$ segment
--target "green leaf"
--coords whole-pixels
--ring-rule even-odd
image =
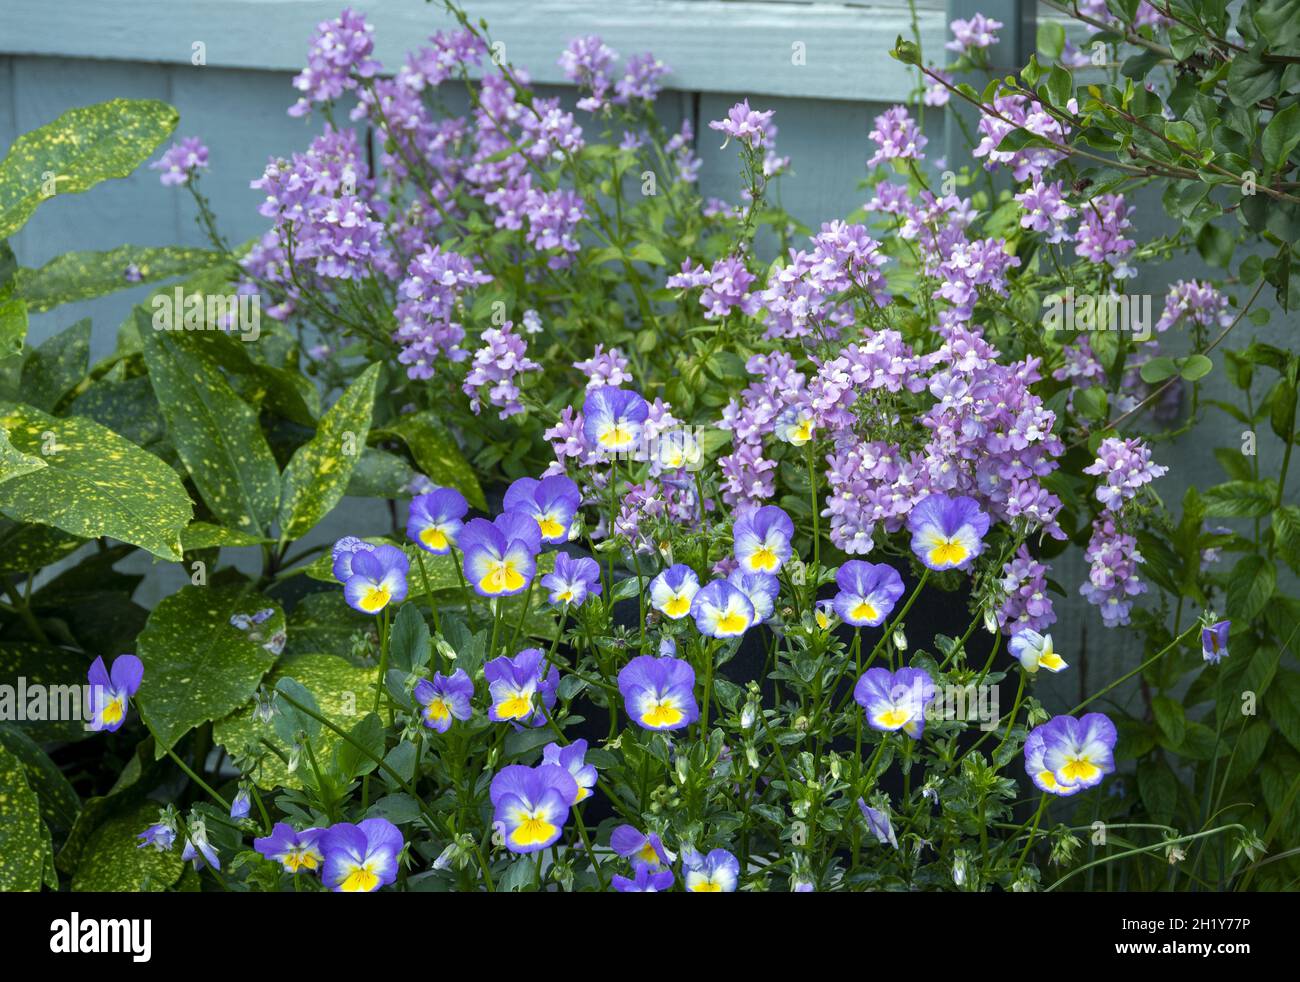
[[[1287,170],[1286,163],[1291,152],[1300,142],[1300,104],[1294,103],[1274,115],[1265,129],[1262,138],[1262,150],[1265,161],[1274,169],[1281,171]]]
[[[28,784],[38,797],[42,819],[50,829],[61,838],[70,831],[81,809],[80,798],[59,767],[44,750],[13,722],[0,723],[0,747],[22,760]]]
[[[144,665],[144,678],[136,701],[142,714],[156,732],[159,744],[154,753],[160,757],[194,726],[224,717],[248,702],[277,656],[229,622],[235,613],[251,614],[270,606],[277,615],[260,626],[266,638],[285,622],[276,605],[243,583],[224,586],[187,586],[158,603],[137,641],[137,653]]]
[[[645,262],[652,265],[661,266],[666,265],[667,261],[660,249],[648,242],[641,242],[634,246],[628,254],[631,260]]]
[[[23,366],[21,377],[21,393],[27,403],[45,411],[52,411],[62,398],[81,381],[88,368],[91,321],[83,319],[45,341],[30,352]]]
[[[29,701],[25,719],[13,721],[12,725],[36,742],[77,741],[89,735],[82,720],[84,713],[84,696],[82,686],[87,682],[87,671],[92,660],[88,655],[51,645],[21,641],[0,641],[0,678],[12,680],[24,677],[29,690],[38,684],[45,687],[46,699]]]
[[[1158,753],[1155,757],[1148,757],[1139,762],[1137,770],[1137,778],[1140,797],[1148,812],[1155,821],[1168,823],[1172,818],[1177,804],[1178,792],[1178,783],[1175,776]]]
[[[315,526],[342,498],[358,458],[364,449],[371,422],[375,391],[380,369],[379,363],[374,363],[356,380],[321,419],[314,437],[296,450],[283,474],[279,518],[282,539],[298,538]]]
[[[136,314],[150,380],[175,447],[205,503],[222,523],[254,535],[269,530],[280,491],[279,469],[259,425],[258,413],[235,393],[206,349],[204,337],[198,332],[155,331],[142,321],[143,313]]]
[[[1278,675],[1265,698],[1265,705],[1270,718],[1291,745],[1300,751],[1300,673],[1288,671]]]
[[[125,245],[108,251],[64,253],[38,269],[21,269],[17,276],[18,295],[25,300],[29,311],[45,311],[63,304],[101,296],[144,283],[154,282],[192,274],[209,267],[229,262],[223,253],[204,249],[177,247],[144,247]],[[128,268],[133,266],[139,277],[130,279],[125,275]]]
[[[1252,622],[1261,613],[1276,589],[1276,567],[1272,561],[1260,555],[1247,555],[1237,562],[1230,575],[1227,591],[1227,617],[1234,621],[1245,623]]]
[[[401,417],[397,422],[375,434],[383,437],[396,436],[406,443],[418,468],[436,484],[459,490],[473,507],[483,510],[487,509],[485,497],[472,467],[465,459],[452,435],[433,412],[421,412]]]
[[[7,299],[0,298],[0,359],[11,357],[22,353],[28,329],[28,315],[25,303],[20,299],[11,297]]]
[[[321,715],[347,733],[373,709],[373,696],[377,670],[373,668],[357,668],[343,658],[330,654],[313,653],[282,659],[268,681],[273,682],[283,678],[293,678],[313,694]],[[277,738],[273,724],[256,719],[251,704],[215,724],[213,732],[214,740],[234,756],[241,756],[250,746],[258,751],[262,762],[249,774],[259,787],[266,789],[278,787],[300,789],[303,768],[292,774],[278,756],[264,752],[266,748],[258,742],[265,738],[288,756],[290,748]],[[313,748],[318,760],[329,758],[340,739],[332,730],[322,727]]]
[[[375,633],[375,618],[360,614],[347,605],[336,582],[334,589],[311,593],[301,599],[288,616],[285,656],[316,652],[328,652],[347,653],[351,651],[358,636]]]
[[[142,374],[128,378],[115,378],[110,374],[100,378],[83,390],[69,403],[67,414],[89,418],[128,439],[137,445],[170,461],[177,457],[168,437],[165,423],[148,377]]]
[[[188,526],[181,532],[181,540],[184,552],[190,552],[204,549],[226,547],[248,547],[273,543],[271,539],[213,525],[209,523],[195,521]]]
[[[132,809],[124,811],[99,825],[91,835],[82,852],[71,884],[73,892],[165,892],[178,881],[184,868],[179,848],[163,851],[150,847],[141,848],[138,834],[156,821],[159,809],[155,802],[145,800]]]
[[[427,664],[431,654],[431,639],[428,626],[421,612],[414,603],[405,603],[399,610],[392,627],[389,644],[390,660],[393,667],[409,673]]]
[[[87,541],[47,525],[15,523],[0,518],[0,573],[27,572],[38,570],[67,556]]]
[[[1065,41],[1065,30],[1062,24],[1051,21],[1040,21],[1037,26],[1037,34],[1036,43],[1037,51],[1043,55],[1044,60],[1055,61],[1062,54]]]
[[[1217,485],[1206,490],[1203,495],[1206,517],[1262,517],[1268,515],[1272,509],[1276,493],[1275,485],[1270,481],[1244,481],[1236,480]]]
[[[193,504],[175,472],[162,461],[97,423],[79,417],[55,418],[29,406],[0,402],[0,428],[8,431],[13,446],[21,452],[40,456],[49,466],[0,484],[0,511],[14,519],[50,525],[83,538],[107,536],[135,545],[169,562],[181,560],[180,530],[190,522]]]
[[[1184,380],[1194,382],[1208,375],[1213,368],[1213,362],[1203,354],[1194,354],[1179,360],[1179,373]]]
[[[45,461],[39,457],[25,453],[14,448],[9,439],[8,432],[0,428],[0,482],[31,473],[47,466]]]
[[[346,491],[346,496],[361,497],[396,498],[409,495],[409,487],[416,476],[415,470],[401,456],[373,447],[366,447],[352,472]]]
[[[1295,571],[1300,572],[1300,507],[1293,505],[1279,507],[1272,515],[1271,526],[1277,554]]]
[[[1174,359],[1166,356],[1160,356],[1151,359],[1143,364],[1140,370],[1141,379],[1149,384],[1156,384],[1178,373],[1178,369]]]
[[[35,892],[40,890],[47,870],[52,863],[52,849],[48,832],[41,817],[38,798],[28,785],[24,765],[19,758],[4,747],[0,745],[0,892]]]
[[[160,101],[116,99],[107,102],[69,110],[47,125],[17,137],[0,166],[0,239],[8,238],[24,224],[42,201],[55,194],[82,193],[105,179],[128,177],[172,131],[179,117],[175,109]]]
[[[1152,706],[1157,724],[1171,746],[1178,746],[1183,742],[1186,726],[1186,721],[1183,709],[1180,703],[1166,696],[1161,695],[1153,698]]]

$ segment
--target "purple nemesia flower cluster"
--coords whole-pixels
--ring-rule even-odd
[[[407,366],[407,375],[414,380],[432,378],[434,362],[440,354],[452,361],[461,361],[468,355],[459,345],[466,332],[457,320],[457,311],[465,292],[492,281],[492,276],[475,269],[470,260],[435,244],[425,248],[411,259],[404,278],[398,288],[400,300],[395,310],[398,326],[393,336],[402,348],[397,359]]]
[[[1015,195],[1015,200],[1022,205],[1025,211],[1020,220],[1020,227],[1047,234],[1044,241],[1054,244],[1069,240],[1070,235],[1064,223],[1076,215],[1076,210],[1064,200],[1063,182],[1059,180],[1051,183],[1036,179],[1030,186]]]
[[[160,182],[164,186],[183,186],[200,170],[207,170],[209,150],[198,137],[185,137],[170,146],[157,161],[151,163],[149,168],[161,171]]]
[[[357,79],[373,78],[382,66],[371,56],[373,52],[373,26],[367,23],[363,15],[345,7],[337,19],[324,21],[319,24],[311,42],[306,68],[293,79],[293,86],[304,94],[289,110],[291,116],[302,116],[309,112],[312,104],[335,100],[357,86]]]
[[[1161,316],[1153,327],[1158,332],[1162,332],[1182,320],[1204,327],[1225,327],[1232,323],[1234,317],[1227,297],[1211,285],[1197,280],[1179,280],[1171,285],[1166,295]]]
[[[1050,566],[1033,559],[1026,546],[1022,545],[1015,556],[1003,566],[1001,584],[1004,598],[996,613],[998,623],[1005,634],[1012,635],[1026,629],[1041,632],[1057,620],[1049,594],[1046,578]]]
[[[877,146],[876,153],[866,162],[869,168],[885,160],[922,160],[925,156],[923,151],[928,141],[904,105],[896,105],[876,117],[869,137]]]
[[[1125,502],[1135,497],[1144,485],[1168,472],[1168,467],[1152,463],[1150,450],[1137,438],[1123,439],[1111,437],[1103,440],[1098,449],[1095,462],[1083,469],[1083,473],[1104,478],[1095,491],[1096,497],[1108,511],[1119,511]]]
[[[1071,129],[1049,114],[1038,101],[1013,93],[996,96],[991,107],[997,115],[983,110],[978,125],[981,141],[972,152],[972,156],[986,158],[986,169],[1002,166],[1010,167],[1016,182],[1040,179],[1043,173],[1065,157],[1064,152],[1053,147],[1029,146],[1013,151],[997,150],[1003,139],[1014,129],[1022,128],[1058,145],[1064,144]],[[1077,112],[1077,106],[1072,98],[1066,106],[1072,114]]]
[[[481,388],[488,385],[487,402],[499,408],[499,416],[502,420],[524,411],[517,382],[519,375],[541,369],[541,365],[527,357],[527,342],[515,333],[513,322],[507,321],[502,327],[485,329],[481,337],[482,346],[475,352],[471,367],[462,386],[463,391],[470,397],[470,407],[476,414],[481,412],[483,397]]]
[[[945,44],[945,49],[962,54],[967,54],[974,50],[987,48],[998,43],[999,38],[995,32],[1001,29],[1004,25],[995,19],[987,18],[981,13],[976,13],[970,20],[954,19],[949,26],[955,38]]]
[[[1109,267],[1116,279],[1132,278],[1137,272],[1126,262],[1136,246],[1135,240],[1124,237],[1124,232],[1132,227],[1129,217],[1136,209],[1127,205],[1123,194],[1107,194],[1095,199],[1081,210],[1081,218],[1075,239],[1075,251],[1079,256],[1096,264]]]
[[[1147,592],[1147,586],[1137,577],[1137,567],[1145,561],[1137,547],[1136,539],[1119,528],[1110,513],[1104,513],[1093,523],[1092,534],[1084,555],[1090,564],[1088,581],[1080,585],[1079,592],[1090,603],[1098,607],[1106,627],[1116,627],[1128,624],[1134,597]]]

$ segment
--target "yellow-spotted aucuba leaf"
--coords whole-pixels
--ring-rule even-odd
[[[45,411],[52,411],[85,377],[89,364],[91,324],[90,319],[83,319],[51,337],[30,351],[22,367],[20,389],[23,401]]]
[[[241,547],[256,546],[271,543],[271,539],[203,522],[195,521],[180,533],[183,548],[186,553],[197,550],[222,547]]]
[[[28,785],[24,765],[19,758],[4,747],[0,745],[0,892],[34,892],[40,890],[50,861],[51,846],[48,832],[41,817],[38,798]]]
[[[1,722],[0,727],[0,746],[17,757],[23,763],[29,787],[37,794],[42,818],[51,831],[57,831],[61,838],[70,831],[81,809],[80,798],[59,767],[39,745],[20,729],[16,722]]]
[[[179,846],[168,851],[160,851],[151,846],[141,848],[138,834],[158,819],[159,807],[156,802],[145,800],[136,806],[122,811],[100,824],[91,834],[82,851],[71,884],[73,892],[165,892],[180,879],[184,867]]]
[[[25,223],[41,202],[55,195],[84,192],[104,180],[129,176],[173,130],[179,118],[176,109],[160,101],[116,99],[102,103],[68,110],[52,122],[18,137],[0,164],[0,238],[8,238]]]
[[[193,506],[180,478],[167,464],[112,431],[88,419],[77,417],[56,418],[25,404],[0,402],[0,424],[18,451],[42,458],[48,466],[0,484],[0,512],[16,520],[50,525],[82,538],[106,536],[137,546],[163,559],[180,561],[180,530],[191,521]]]
[[[76,550],[86,540],[47,525],[29,524],[0,519],[0,573],[25,572],[34,571],[58,561]]]
[[[248,583],[217,586],[187,586],[161,601],[150,615],[144,631],[137,638],[136,653],[144,664],[144,676],[137,699],[140,711],[156,733],[159,742],[154,752],[159,758],[193,727],[228,715],[250,699],[277,656],[276,635],[282,648],[285,618],[278,605],[257,593]],[[269,608],[273,615],[263,623],[242,628],[231,623],[236,614],[251,616]]]
[[[38,470],[47,466],[44,460],[37,456],[25,453],[14,448],[5,430],[0,429],[0,483]]]
[[[92,735],[85,727],[84,687],[92,658],[86,654],[50,644],[0,639],[0,679],[11,680],[24,679],[29,693],[41,692],[44,698],[33,697],[28,700],[23,719],[14,719],[11,724],[37,743],[78,741]]]
[[[0,298],[0,360],[22,354],[28,329],[28,315],[25,303],[18,297]]]
[[[38,269],[20,269],[16,275],[17,295],[25,301],[29,311],[45,311],[66,303],[97,297],[142,284],[186,276],[210,267],[228,267],[229,261],[224,254],[211,250],[181,247],[145,247],[125,245],[106,251],[73,252],[62,254]]]
[[[119,371],[111,371],[76,394],[68,404],[68,413],[92,419],[169,462],[176,461],[176,454],[167,435],[166,426],[147,375],[123,377]]]
[[[487,510],[486,500],[473,469],[463,456],[453,436],[434,413],[427,411],[404,416],[383,431],[383,436],[397,436],[407,445],[418,468],[437,485],[455,488],[463,494],[471,505],[481,510]]]
[[[343,658],[332,654],[310,653],[284,658],[266,682],[270,688],[281,678],[291,677],[313,694],[319,713],[344,731],[349,731],[372,709],[377,668],[358,668]],[[273,724],[258,719],[254,714],[254,707],[250,705],[215,724],[212,738],[234,757],[242,757],[248,747],[266,749],[259,741],[265,738],[288,756],[291,748],[284,746],[277,736]],[[283,761],[275,754],[261,753],[261,764],[249,774],[260,787],[268,790],[277,787],[300,789],[302,768],[291,774]],[[318,761],[329,761],[339,737],[327,727],[322,727],[313,741],[312,749]]]
[[[322,417],[314,437],[296,450],[284,472],[279,513],[281,537],[296,538],[306,533],[331,510],[343,496],[357,462],[364,450],[370,427],[380,365],[376,363],[367,368]]]
[[[229,338],[201,332],[155,331],[146,322],[139,325],[147,370],[173,444],[205,503],[222,524],[255,536],[269,528],[280,494],[280,476],[276,462],[261,429],[257,411],[238,396],[222,374],[211,349]]]
[[[347,496],[360,497],[394,498],[410,496],[409,488],[416,475],[415,471],[402,457],[374,447],[367,447],[355,467],[346,490]]]

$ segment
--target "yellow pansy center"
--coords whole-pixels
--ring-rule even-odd
[[[737,634],[743,632],[748,626],[748,619],[743,613],[732,610],[728,610],[719,617],[716,626],[717,632],[721,634]]]
[[[551,539],[560,537],[565,534],[565,527],[561,522],[550,516],[546,516],[538,520],[539,527],[543,536]]]
[[[449,719],[450,715],[449,709],[445,701],[441,698],[436,698],[427,705],[425,713],[427,720],[439,722]]]
[[[523,693],[515,693],[497,704],[497,714],[506,719],[521,719],[530,715],[533,711],[531,696]]]
[[[639,851],[640,858],[645,862],[657,866],[659,862],[659,858],[652,843],[648,839],[642,846]]]
[[[557,831],[556,826],[537,813],[522,813],[521,820],[510,836],[511,840],[518,846],[527,846],[536,845],[547,842]]]
[[[619,449],[632,442],[633,437],[630,429],[620,421],[609,424],[598,436],[598,443],[608,449]]]
[[[1100,768],[1085,756],[1070,756],[1060,772],[1063,779],[1071,783],[1080,782],[1088,782],[1095,779],[1100,773]]]
[[[384,608],[391,598],[391,593],[387,588],[377,584],[368,586],[358,602],[360,607],[367,612],[374,613]]]
[[[371,892],[377,887],[379,878],[370,868],[369,864],[355,866],[338,888],[343,892]]]
[[[484,593],[493,594],[519,590],[524,586],[525,580],[512,561],[508,560],[501,560],[491,564],[489,571],[479,582],[479,587]]]
[[[880,713],[875,718],[876,723],[882,727],[889,729],[896,729],[902,726],[909,720],[910,716],[905,710],[898,707],[893,707]]]
[[[775,552],[765,544],[751,555],[750,562],[754,569],[764,572],[770,572],[776,569],[778,565],[778,559]]]
[[[853,608],[852,613],[854,619],[866,621],[873,620],[878,617],[878,612],[875,606],[866,601],[861,601]]]
[[[796,446],[805,444],[811,439],[812,431],[812,420],[809,418],[802,418],[791,430],[789,436],[789,441]]]
[[[655,701],[642,715],[642,722],[649,727],[658,728],[671,726],[680,722],[684,717],[684,713],[675,705],[668,701]]]
[[[690,611],[691,600],[683,594],[675,594],[664,604],[664,613],[671,618],[676,619],[686,615]]]
[[[721,885],[707,879],[701,879],[694,882],[690,888],[691,892],[722,892]]]
[[[968,557],[968,551],[962,543],[954,539],[939,538],[933,546],[930,553],[930,562],[934,565],[958,565]]]
[[[295,873],[302,869],[313,870],[317,868],[318,862],[316,854],[301,847],[295,847],[285,854],[283,861],[284,866],[291,872]]]
[[[103,709],[102,718],[104,723],[110,725],[120,722],[124,717],[125,713],[125,709],[123,701],[120,697],[110,699]]]
[[[431,526],[425,529],[420,532],[420,540],[427,547],[434,550],[446,550],[449,544],[448,537],[440,528]]]

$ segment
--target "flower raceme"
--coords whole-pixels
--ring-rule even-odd
[[[568,770],[556,764],[544,763],[536,767],[517,765],[506,766],[493,777],[489,792],[494,811],[494,821],[504,836],[506,848],[515,853],[533,853],[546,848],[558,840],[568,817],[571,804],[578,798],[578,785]]]
[[[91,730],[113,732],[119,729],[125,721],[129,702],[139,689],[143,675],[143,664],[136,655],[125,654],[114,659],[111,671],[106,668],[102,657],[97,657],[88,672],[90,721],[88,725]]]
[[[1077,719],[1067,715],[1060,715],[1033,729],[1028,735],[1023,750],[1026,769],[1034,784],[1043,791],[1060,796],[1070,796],[1100,783],[1105,775],[1114,771],[1113,751],[1117,738],[1116,728],[1108,717],[1100,713],[1089,713]]]
[[[462,521],[468,510],[468,503],[460,492],[450,488],[439,488],[413,498],[408,514],[407,536],[424,550],[437,555],[444,555],[450,552],[463,525]]]
[[[847,560],[836,573],[836,580],[839,590],[833,601],[834,610],[843,621],[853,626],[879,626],[891,612],[905,590],[900,574],[888,564],[873,564],[860,560]]]
[[[940,571],[954,568],[966,569],[983,550],[985,544],[983,540],[989,529],[990,519],[974,499],[966,496],[952,497],[932,494],[920,501],[908,515],[908,527],[912,534],[911,546],[914,553],[930,569]]]
[[[536,557],[541,548],[541,532],[537,522],[532,516],[519,512],[508,512],[491,521],[479,518],[471,519],[460,532],[459,545],[463,555],[463,569],[466,578],[477,594],[486,597],[512,596],[524,591],[532,580],[536,567]]]
[[[644,729],[669,731],[684,728],[697,720],[700,712],[694,696],[695,672],[688,662],[672,657],[656,657],[645,655],[633,658],[618,674],[618,688],[624,700],[625,708],[631,719]]]
[[[491,700],[488,716],[494,722],[511,722],[518,726],[524,723],[534,726],[546,725],[545,713],[555,706],[559,673],[555,666],[550,666],[549,671],[543,676],[544,655],[538,648],[521,650],[513,659],[503,655],[484,664],[484,674],[488,683]],[[541,709],[534,703],[534,696],[541,696]]]

